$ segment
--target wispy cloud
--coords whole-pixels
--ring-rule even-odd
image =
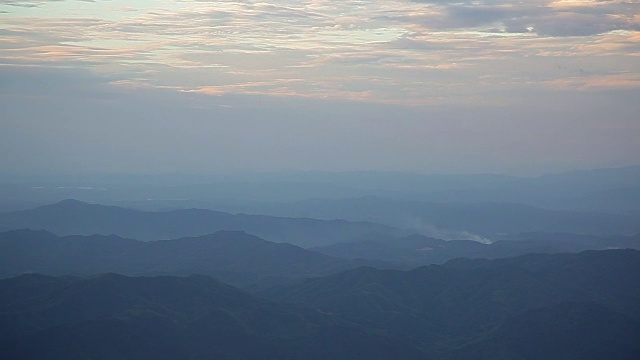
[[[0,63],[50,66],[66,64],[131,78],[132,83],[144,79],[145,85],[214,94],[226,93],[271,94],[276,96],[349,97],[366,101],[394,102],[408,104],[459,101],[461,97],[485,98],[487,102],[493,101],[491,93],[503,88],[522,89],[542,87],[558,88],[561,83],[581,89],[585,86],[565,79],[574,76],[559,69],[579,68],[595,78],[628,77],[628,81],[609,82],[611,88],[636,86],[634,79],[640,66],[640,3],[614,0],[566,1],[540,0],[515,2],[502,0],[469,1],[349,0],[340,2],[324,0],[292,1],[182,1],[170,2],[152,1],[139,5],[118,1],[83,2],[65,1],[1,1],[3,29],[0,33]],[[17,7],[25,8],[15,14],[11,11]]]

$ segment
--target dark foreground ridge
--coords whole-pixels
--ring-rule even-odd
[[[252,296],[205,276],[175,277],[145,277],[133,278],[115,274],[108,274],[89,279],[67,278],[55,278],[32,274],[0,281],[1,292],[0,299],[0,357],[4,359],[223,359],[390,359],[398,356],[404,359],[420,359],[420,352],[404,341],[382,333],[370,331],[334,316],[316,311],[281,306]]]
[[[494,354],[503,354],[504,359],[582,359],[601,359],[603,354],[618,354],[620,359],[637,357],[640,353],[640,347],[632,338],[640,336],[640,252],[635,250],[608,250],[604,251],[587,251],[576,254],[531,254],[498,260],[468,259],[453,260],[441,266],[435,265],[421,267],[410,271],[382,270],[365,267],[312,280],[293,286],[273,288],[263,294],[271,299],[292,304],[303,304],[393,333],[422,344],[423,348],[444,359],[495,359]],[[535,352],[523,350],[522,343],[527,343]],[[588,352],[573,346],[589,344]],[[597,330],[597,324],[603,325],[602,331]]]
[[[441,266],[432,265],[408,271],[382,270],[366,267],[304,282],[300,285],[275,287],[262,293],[271,300],[264,300],[204,276],[176,277],[130,277],[110,273],[90,278],[52,277],[33,274],[0,280],[0,357],[7,359],[105,359],[133,358],[138,359],[442,359],[638,359],[640,347],[636,340],[640,337],[640,252],[632,250],[610,250],[556,255],[534,254],[499,260],[456,260]]]

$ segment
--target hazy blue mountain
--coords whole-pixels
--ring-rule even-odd
[[[580,209],[596,211],[619,211],[623,212],[639,208],[637,198],[637,190],[640,183],[640,166],[628,166],[628,167],[570,171],[531,177],[520,177],[491,174],[445,175],[430,175],[393,172],[364,172],[293,174],[286,178],[293,178],[299,181],[322,181],[326,183],[346,185],[353,188],[367,190],[369,195],[399,200],[416,200],[426,202],[480,203],[487,202],[520,203],[539,207],[555,209]],[[597,202],[588,202],[589,197],[597,197],[607,204],[603,209]]]
[[[432,237],[450,239],[481,239],[482,237],[495,238],[504,233],[539,232],[560,232],[605,235],[614,234],[632,235],[640,232],[640,217],[636,214],[617,214],[585,211],[551,210],[513,203],[441,203],[401,200],[393,200],[373,196],[347,199],[317,199],[288,204],[275,204],[255,209],[256,212],[282,216],[298,215],[322,219],[331,219],[338,218],[353,221],[368,221],[411,230]]]
[[[254,297],[205,276],[132,278],[114,274],[108,274],[88,279],[68,278],[55,278],[32,274],[0,281],[0,356],[4,359],[211,359],[385,359],[397,357],[404,359],[420,359],[424,356],[409,343],[400,339],[353,324],[334,316],[316,311],[282,306]]]
[[[500,237],[505,239],[488,244],[467,240],[451,240],[447,241],[418,235],[397,238],[380,236],[376,238],[370,238],[325,246],[310,249],[332,256],[350,259],[372,259],[417,266],[431,264],[439,264],[458,257],[491,259],[515,256],[530,253],[557,253],[578,252],[586,250],[601,250],[615,248],[627,248],[640,249],[640,235],[632,236],[618,236],[600,237],[596,236],[562,233],[528,233]]]
[[[599,211],[604,211],[626,213],[632,213],[640,210],[640,186],[630,186],[630,187],[610,189],[594,192],[576,199],[574,207],[582,209],[591,209]]]
[[[287,203],[313,199],[335,199],[374,196],[397,200],[455,203],[519,203],[542,208],[569,210],[579,209],[600,212],[626,213],[640,209],[640,166],[574,171],[531,177],[520,177],[490,174],[435,175],[395,172],[366,171],[354,172],[312,172],[298,171],[226,175],[204,174],[197,175],[169,174],[152,176],[138,175],[33,176],[25,177],[0,175],[0,196],[8,204],[14,203],[13,210],[24,209],[25,204],[46,204],[69,198],[104,204],[119,204],[157,210],[168,208],[207,208],[226,211],[224,207],[233,208],[233,212],[253,212],[269,203]]]
[[[113,236],[74,236],[58,237],[46,231],[18,230],[0,233],[0,277],[10,277],[29,272],[53,275],[89,275],[98,273],[115,272],[131,275],[178,275],[201,274],[213,275],[222,280],[240,286],[286,282],[304,277],[319,276],[368,264],[387,266],[381,262],[344,260],[304,249],[290,244],[270,242],[242,232],[234,231],[221,231],[211,235],[197,237],[145,242]]]
[[[5,213],[17,211],[30,209],[45,204],[43,203],[39,203],[24,201],[16,201],[6,200],[0,199],[0,214]]]
[[[479,260],[457,259],[442,265],[430,265],[409,271],[385,270],[364,267],[305,282],[298,285],[273,288],[263,294],[269,298],[294,304],[305,304],[333,314],[339,314],[351,320],[366,323],[422,343],[425,347],[444,352],[464,344],[472,344],[489,336],[507,321],[534,309],[552,307],[569,302],[587,302],[596,304],[635,321],[640,318],[640,289],[638,277],[640,273],[640,252],[633,250],[607,250],[603,251],[588,251],[576,254],[530,254],[512,258],[493,260]],[[542,336],[530,346],[544,346],[544,342],[553,339]],[[548,318],[546,326],[553,327],[553,318]],[[612,347],[617,344],[607,343],[603,347]]]
[[[594,250],[610,248],[635,248],[640,241],[640,233],[632,236],[616,235],[604,235],[600,236],[585,234],[550,232],[526,232],[515,234],[507,234],[496,237],[498,240],[515,241],[526,241],[559,242],[572,244],[573,245],[589,247]]]
[[[243,230],[271,241],[284,242],[302,246],[316,246],[344,241],[357,236],[379,233],[390,234],[402,234],[401,230],[386,226],[363,222],[352,222],[341,220],[328,221],[306,218],[292,218],[239,214],[235,215],[209,210],[192,209],[161,212],[148,212],[103,205],[90,204],[74,200],[66,200],[58,203],[27,210],[4,214],[0,214],[0,227],[15,229],[25,228],[50,231],[58,235],[89,235],[98,234],[107,235],[114,234],[119,236],[141,240],[157,240],[209,234],[221,230]]]

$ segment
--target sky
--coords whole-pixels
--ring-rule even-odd
[[[431,173],[473,173],[534,174],[572,169],[634,165],[640,158],[640,1],[574,0],[483,1],[448,0],[234,1],[4,0],[0,2],[0,173],[224,173],[242,171],[317,170],[386,170]]]

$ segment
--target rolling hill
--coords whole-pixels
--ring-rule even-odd
[[[409,230],[436,238],[453,239],[496,238],[505,233],[511,234],[529,232],[556,232],[599,235],[634,235],[640,232],[640,218],[637,214],[627,213],[610,213],[592,210],[553,210],[518,203],[496,202],[428,202],[413,200],[401,200],[370,196],[365,197],[338,199],[314,199],[286,204],[255,205],[253,212],[281,216],[289,216],[293,214],[321,219],[331,219],[338,218],[353,221],[368,221]],[[243,211],[250,211],[251,205],[247,205]]]
[[[638,335],[636,325],[640,317],[640,252],[633,250],[583,251],[577,254],[532,254],[496,260],[476,259],[456,259],[445,264],[420,267],[410,271],[382,270],[365,267],[306,281],[297,285],[276,287],[264,292],[264,296],[277,301],[293,304],[303,304],[393,333],[421,343],[423,347],[444,354],[452,354],[452,350],[478,343],[484,346],[505,346],[510,340],[498,335],[503,333],[529,311],[542,308],[562,309],[565,303],[587,303],[606,308],[602,313],[615,324],[617,331],[628,326]],[[553,333],[543,334],[532,340],[531,347],[541,346],[550,341],[575,341],[569,333],[564,339],[555,339]],[[626,337],[623,351],[637,353],[637,346]],[[549,316],[544,324],[536,326],[540,329],[554,326],[553,317]],[[587,341],[598,341],[598,333],[591,333]],[[601,345],[612,349],[618,345],[614,342]],[[619,322],[621,313],[628,322]]]
[[[367,234],[403,234],[402,230],[386,226],[365,222],[352,222],[341,220],[330,221],[305,218],[293,218],[240,214],[234,215],[217,211],[193,209],[158,212],[150,212],[86,203],[74,200],[66,200],[53,204],[22,211],[0,214],[0,227],[11,229],[23,229],[46,230],[61,236],[68,235],[113,235],[140,240],[157,240],[210,234],[220,230],[241,230],[275,242],[285,242],[305,247],[331,244]]]
[[[29,272],[51,275],[87,275],[110,272],[132,275],[174,275],[207,274],[238,286],[286,282],[298,278],[324,275],[368,264],[387,266],[381,262],[344,260],[304,249],[290,244],[270,242],[240,231],[222,231],[205,236],[146,242],[112,236],[74,236],[58,237],[46,231],[16,230],[0,234],[0,277],[10,277]]]
[[[363,267],[291,285],[280,285],[261,292],[260,298],[201,275],[141,277],[106,274],[82,278],[68,276],[54,277],[31,274],[0,280],[0,356],[4,359],[80,359],[84,358],[105,359],[133,358],[140,359],[212,358],[221,359],[428,359],[439,360],[490,359],[636,359],[640,353],[640,289],[637,276],[640,272],[640,252],[632,250],[608,250],[566,254],[532,254],[496,260],[476,259],[457,259],[442,265],[425,266],[409,271],[385,270]]]
[[[423,354],[406,341],[353,324],[334,316],[311,310],[287,307],[259,299],[205,276],[175,277],[141,277],[133,278],[115,274],[107,274],[87,279],[71,278],[55,278],[32,274],[0,281],[0,356],[4,359],[142,359],[355,359],[388,359],[398,355],[404,359],[421,359]]]
[[[586,250],[602,250],[616,248],[627,248],[640,249],[640,235],[632,236],[615,236],[601,237],[585,235],[562,233],[526,233],[500,237],[505,239],[486,244],[469,240],[444,240],[432,238],[416,234],[404,237],[396,238],[382,236],[365,238],[347,242],[312,248],[310,249],[332,256],[349,259],[362,259],[377,260],[413,266],[433,264],[440,264],[458,257],[491,259],[509,257],[531,253],[563,253],[578,252]]]

